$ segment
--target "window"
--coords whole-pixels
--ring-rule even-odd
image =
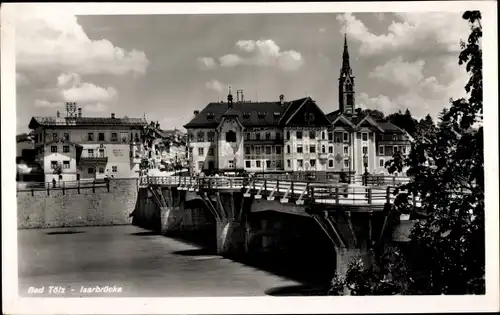
[[[102,174],[104,174],[105,170],[104,167],[100,167],[99,169],[99,173]]]
[[[265,134],[265,138],[266,140],[270,140],[271,138],[271,133],[270,132],[266,132]]]
[[[363,146],[362,150],[363,154],[364,155],[368,154],[368,147],[367,146]]]
[[[384,159],[380,159],[379,161],[379,165],[380,167],[384,167],[384,161],[385,163]]]
[[[201,131],[200,130],[197,134],[197,141],[200,142],[204,142],[205,140],[205,133]]]
[[[111,133],[111,141],[117,141],[118,140],[118,136],[117,133]]]
[[[245,154],[250,155],[251,153],[250,147],[248,146],[246,146],[245,149]]]
[[[112,166],[112,172],[116,173],[117,171],[117,166]]]
[[[276,146],[275,149],[276,154],[279,154],[277,155],[281,154],[281,147],[280,146]]]
[[[255,153],[256,155],[260,155],[261,153],[261,147],[260,146],[256,146],[255,149]]]
[[[398,146],[393,146],[393,151],[396,152],[398,151]]]
[[[105,141],[105,134],[103,133],[99,133],[98,136],[98,140],[101,141]]]
[[[326,139],[326,135],[324,131],[321,133],[322,137],[321,135],[322,140],[325,140]]]
[[[276,161],[276,168],[280,169],[281,167],[281,162],[280,161]]]
[[[208,149],[208,156],[213,156],[214,154],[214,147],[213,149],[212,147]]]
[[[348,146],[344,146],[343,148],[344,154],[349,154]]]
[[[189,141],[194,142],[194,136],[193,132],[189,132],[188,137],[189,137]]]
[[[233,131],[231,130],[226,133],[226,142],[236,142],[236,133]]]
[[[204,156],[204,148],[198,148],[198,155],[200,156]]]
[[[248,132],[246,132],[245,135],[245,140],[251,140],[251,134]]]
[[[334,160],[329,160],[328,162],[328,166],[329,168],[333,168],[334,166]]]
[[[265,153],[266,155],[270,155],[271,153],[271,147],[270,146],[266,146],[265,149]]]
[[[392,134],[392,139],[393,141],[397,141],[398,139],[397,135],[395,133],[393,136]]]
[[[315,139],[316,137],[316,131],[310,131],[309,134],[309,138],[311,139]]]
[[[333,154],[334,153],[333,148],[333,146],[329,146],[328,149],[328,153]]]
[[[213,142],[215,137],[215,132],[211,131],[207,132],[207,141],[209,142]]]
[[[245,167],[247,168],[251,168],[251,161],[245,161]]]
[[[63,135],[65,140],[68,141],[70,141],[70,137],[69,133],[64,133],[64,135]]]
[[[406,147],[404,146],[402,146],[402,153],[405,154],[406,154]]]
[[[56,153],[59,151],[57,149],[59,148],[56,146],[51,146],[51,153]]]
[[[314,145],[310,145],[310,147],[309,152],[312,153],[316,153],[316,146]]]
[[[235,165],[233,160],[229,160],[228,163],[229,168],[235,168]]]
[[[70,167],[70,162],[68,161],[63,161],[63,169],[69,169]]]
[[[362,133],[362,141],[368,141],[368,133]]]
[[[99,149],[99,157],[105,157],[104,153],[104,149]],[[130,152],[132,152],[131,150]]]
[[[325,145],[322,145],[322,153],[326,153],[326,149]]]
[[[256,140],[260,140],[261,137],[260,132],[256,132],[258,133],[255,133],[255,138]]]
[[[122,143],[127,143],[128,141],[128,133],[124,132],[120,133],[121,144]]]
[[[345,168],[349,168],[349,160],[348,159],[344,159],[344,166]]]
[[[287,145],[287,152],[285,153],[290,154],[291,153],[290,150],[291,152],[290,147],[290,145]]]
[[[287,167],[290,168],[291,168],[291,161],[289,158],[287,161]]]
[[[57,140],[58,138],[58,133],[53,133],[53,140]]]
[[[350,141],[349,140],[349,134],[346,132],[343,133],[343,138],[344,142]]]
[[[57,161],[51,161],[51,169],[55,169],[57,167],[58,163]]]
[[[94,168],[90,167],[88,169],[88,174],[94,174]]]
[[[297,153],[302,154],[303,152],[303,147],[300,145],[298,145],[297,148]]]
[[[328,132],[328,139],[329,141],[333,141],[333,132]]]
[[[256,161],[256,167],[259,168],[261,167],[261,161]]]
[[[296,138],[298,139],[302,139],[303,137],[303,132],[301,131],[297,131],[296,134]]]
[[[202,170],[204,166],[204,162],[203,161],[199,161],[198,164],[198,169],[201,170]]]
[[[297,167],[299,168],[303,168],[303,160],[302,159],[298,159],[297,162]]]
[[[310,162],[311,167],[316,167],[316,159],[311,159]]]
[[[270,160],[266,160],[266,168],[270,168],[271,166],[271,161]]]
[[[289,140],[290,140],[290,131],[287,131],[286,134],[286,139]]]
[[[93,141],[94,139],[94,134],[92,133],[88,133],[87,138],[88,141]]]
[[[68,146],[63,146],[63,153],[69,153],[70,151],[70,147]]]
[[[280,132],[276,132],[275,135],[275,139],[277,140],[281,140],[281,133]]]
[[[384,155],[384,146],[379,146],[379,155]]]

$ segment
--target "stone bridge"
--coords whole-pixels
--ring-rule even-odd
[[[215,241],[218,255],[249,253],[257,240],[261,249],[270,248],[275,251],[284,250],[279,248],[279,239],[286,238],[293,243],[302,235],[322,233],[326,238],[335,252],[336,270],[341,276],[346,271],[350,260],[355,257],[361,258],[367,264],[371,263],[371,249],[378,245],[393,241],[394,231],[401,228],[400,217],[391,212],[395,186],[381,186],[343,185],[334,183],[274,178],[200,177],[169,177],[144,177],[139,180],[139,202],[133,214],[134,224],[144,227],[161,231],[165,235],[172,235],[182,230],[187,231],[201,230],[212,222],[216,230]],[[304,229],[299,227],[300,218],[315,222]],[[312,243],[304,246],[315,247],[316,239],[310,238]],[[419,204],[418,198],[413,198],[412,202]],[[272,213],[279,214],[277,219]]]

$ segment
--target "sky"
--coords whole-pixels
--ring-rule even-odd
[[[192,118],[194,110],[201,110],[207,103],[226,99],[230,84],[234,95],[237,89],[243,89],[246,101],[278,101],[280,93],[288,100],[310,96],[327,113],[338,109],[338,84],[345,31],[347,35],[351,65],[356,81],[356,107],[382,110],[386,114],[408,108],[414,116],[421,118],[430,113],[434,118],[449,103],[449,99],[463,96],[467,77],[464,67],[458,65],[459,42],[467,39],[469,31],[467,22],[461,18],[461,13],[432,12],[418,13],[347,13],[192,15],[95,15],[77,16],[42,10],[25,10],[16,17],[17,132],[25,132],[31,116],[55,116],[58,110],[65,115],[64,101],[77,102],[84,116],[101,117],[115,113],[117,117],[143,117],[160,122],[162,129],[180,128]]]

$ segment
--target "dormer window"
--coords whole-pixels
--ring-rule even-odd
[[[275,112],[272,114],[276,117],[279,117],[280,115],[280,113],[279,112]]]
[[[207,114],[207,118],[208,120],[212,120],[214,117],[214,113],[210,112],[208,113]]]
[[[265,117],[265,113],[263,112],[259,112],[258,115],[259,118],[264,118]]]
[[[250,117],[250,113],[246,112],[243,113],[243,118],[249,118]]]

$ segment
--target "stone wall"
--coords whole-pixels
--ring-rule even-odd
[[[104,187],[97,187],[94,194],[92,188],[81,188],[79,194],[77,189],[66,189],[63,194],[63,190],[50,190],[49,195],[46,191],[34,191],[33,196],[31,191],[22,192],[18,192],[17,197],[18,228],[40,228],[74,226],[89,226],[130,224],[132,220],[129,216],[133,211],[138,201],[137,179],[122,179],[120,180],[112,180],[110,184],[110,192]]]

